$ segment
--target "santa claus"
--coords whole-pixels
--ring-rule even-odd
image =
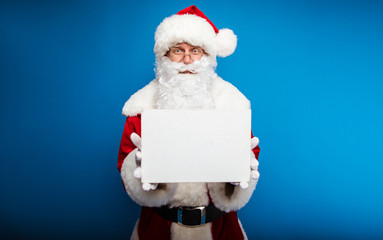
[[[155,34],[156,78],[143,88],[130,97],[123,107],[123,114],[127,116],[120,147],[118,159],[118,169],[121,173],[122,180],[127,193],[136,203],[142,206],[141,215],[135,226],[131,239],[232,239],[246,239],[246,235],[237,216],[237,210],[243,207],[249,200],[255,188],[259,178],[257,158],[259,153],[258,138],[251,138],[251,164],[249,168],[251,178],[250,182],[229,183],[141,183],[141,162],[146,160],[141,156],[141,113],[148,109],[214,109],[227,110],[250,109],[250,103],[240,91],[229,83],[223,80],[215,74],[216,56],[225,57],[232,54],[236,48],[237,40],[236,35],[229,29],[217,29],[209,19],[195,6],[191,6],[170,17],[166,18],[158,27]]]

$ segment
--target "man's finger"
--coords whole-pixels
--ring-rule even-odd
[[[251,161],[251,166],[250,164],[252,170],[258,169],[259,163],[256,158],[252,158]]]
[[[248,182],[244,181],[240,182],[240,187],[243,189],[247,189],[249,185]]]
[[[141,151],[137,151],[135,155],[136,165],[137,166],[139,167],[140,165],[141,167],[142,153]]]
[[[151,190],[156,190],[158,186],[158,183],[155,183],[151,184]]]
[[[146,182],[142,184],[142,187],[144,191],[156,190],[155,189],[157,188],[158,184],[153,184]]]
[[[134,145],[140,150],[141,150],[141,140],[140,136],[136,133],[132,133],[130,136],[130,138]]]
[[[251,149],[254,149],[259,143],[259,139],[257,137],[253,137],[251,140]]]
[[[142,184],[142,187],[144,191],[149,191],[150,189],[150,183],[146,182]]]
[[[251,173],[251,178],[257,180],[258,180],[260,176],[259,171],[255,170],[252,170]]]
[[[133,173],[134,177],[140,179],[142,176],[142,171],[141,167],[137,167],[134,171]]]

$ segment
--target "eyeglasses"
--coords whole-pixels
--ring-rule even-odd
[[[187,55],[193,60],[193,61],[198,60],[203,56],[204,52],[204,51],[202,48],[198,47],[194,47],[189,50],[189,54],[187,54],[185,53],[185,49],[184,49],[177,47],[173,47],[169,50],[169,54],[174,60],[178,61],[182,61],[185,57]]]

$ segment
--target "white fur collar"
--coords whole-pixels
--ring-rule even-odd
[[[250,102],[238,89],[228,82],[223,80],[219,77],[218,77],[212,81],[212,95],[216,105],[216,109],[225,110],[229,110],[250,109]],[[125,104],[122,111],[123,115],[128,116],[135,116],[141,113],[145,110],[154,108],[154,97],[158,82],[157,82],[156,78],[143,88],[132,95],[129,99]]]

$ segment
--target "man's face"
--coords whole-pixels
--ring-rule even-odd
[[[182,62],[185,64],[189,64],[193,63],[193,62],[201,59],[204,54],[204,50],[200,47],[191,45],[187,43],[179,43],[171,48],[168,52],[167,55],[171,61],[179,63]],[[187,71],[183,72],[181,72],[186,74],[189,73],[189,74],[192,72]]]
[[[156,76],[158,80],[158,90],[156,108],[161,109],[210,109],[215,107],[211,92],[211,80],[217,77],[215,71],[216,63],[215,58],[208,56],[201,47],[196,46],[186,43],[179,43],[171,48],[164,56],[156,59]]]

